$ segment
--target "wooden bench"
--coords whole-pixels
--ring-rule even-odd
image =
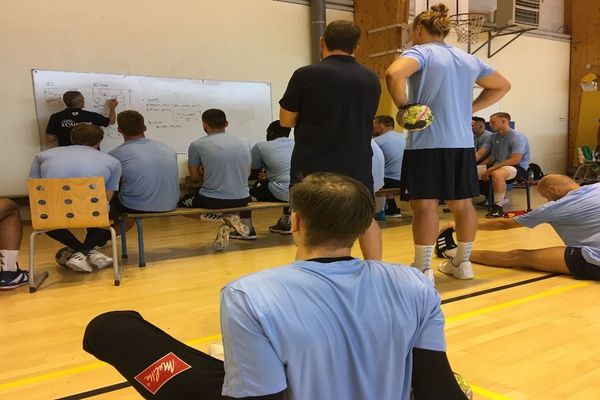
[[[128,213],[119,215],[118,219],[120,223],[121,240],[122,250],[121,259],[128,259],[126,236],[126,219],[130,218],[134,219],[136,226],[138,235],[139,267],[146,267],[144,248],[144,241],[142,219],[181,216],[186,216],[225,213],[236,213],[242,211],[253,211],[262,209],[283,208],[288,206],[288,202],[251,202],[246,206],[233,208],[219,209],[193,208],[178,208],[172,211],[157,213]]]
[[[142,220],[149,218],[157,218],[177,216],[186,216],[225,213],[236,213],[242,211],[251,211],[263,209],[282,208],[289,206],[287,202],[250,202],[247,206],[241,207],[222,209],[188,208],[178,208],[173,211],[158,213],[129,213],[119,215],[120,225],[122,251],[121,258],[128,259],[126,232],[126,219],[130,218],[134,219],[136,226],[138,235],[139,267],[146,267],[144,248],[144,241]],[[396,188],[391,188],[387,189],[382,189],[376,193],[376,197],[383,197],[389,195],[396,195],[400,194],[400,189]],[[197,187],[199,184],[186,184],[190,187]]]

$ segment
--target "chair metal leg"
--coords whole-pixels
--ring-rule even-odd
[[[121,274],[121,268],[118,261],[118,254],[116,238],[116,232],[112,226],[109,228],[111,233],[112,247],[113,266],[114,276],[114,286],[120,286]]]
[[[525,183],[526,196],[527,208],[527,212],[529,212],[532,210],[531,205],[530,183],[529,181],[530,180],[526,180]]]
[[[493,186],[491,177],[490,175],[490,179],[488,181],[489,185],[488,190],[487,209],[488,211],[492,211],[493,205],[494,204],[493,197]]]
[[[141,218],[135,218],[135,220],[138,236],[138,240],[139,262],[139,267],[144,267],[146,266],[144,250],[144,244],[143,229],[142,222]]]
[[[126,218],[120,218],[119,220],[120,224],[121,240],[121,246],[122,250],[121,257],[123,259],[128,259],[127,247],[126,236]]]
[[[35,236],[44,232],[42,231],[33,231],[30,236],[29,249],[29,271],[28,275],[29,279],[29,292],[34,293],[41,285],[48,276],[50,274],[46,271],[36,278],[35,273],[35,254],[34,250],[35,240]]]

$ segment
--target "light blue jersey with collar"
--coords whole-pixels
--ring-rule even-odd
[[[120,162],[115,158],[92,147],[80,145],[73,145],[53,148],[43,151],[35,156],[30,169],[29,178],[69,178],[103,176],[105,182],[106,190],[117,191],[119,188],[119,181],[121,177],[122,169]]]
[[[249,142],[227,133],[223,132],[211,134],[196,140],[191,143],[188,150],[188,165],[196,167],[200,165],[204,167],[204,179],[199,194],[207,197],[221,199],[244,199],[249,197],[248,179],[251,165],[251,151]]]
[[[390,130],[378,136],[374,137],[375,142],[377,143],[383,152],[385,161],[385,178],[397,180],[401,180],[401,173],[403,157],[406,144],[406,134]]]
[[[515,221],[524,226],[531,228],[543,223],[549,223],[568,247],[581,248],[584,259],[589,263],[600,266],[600,183],[583,186],[576,190],[570,192],[561,199],[549,202],[541,207],[523,215],[515,217]]]
[[[505,135],[502,135],[498,133],[494,133],[490,136],[488,138],[482,147],[489,152],[494,159],[494,165],[506,160],[514,153],[524,154],[519,164],[524,170],[528,170],[530,159],[530,151],[528,141],[525,135],[512,129]]]
[[[231,282],[221,290],[221,324],[225,356],[225,378],[222,394],[236,398],[265,395],[286,391],[285,398],[293,400],[320,399],[371,400],[409,399],[412,371],[412,349],[417,348],[445,352],[444,321],[438,293],[420,272],[412,268],[375,261],[353,259],[328,263],[312,261],[297,261],[287,266],[263,271]]]
[[[179,186],[178,169],[176,152],[170,147],[162,143],[146,138],[128,140],[108,153],[120,161],[123,171],[121,179],[121,186],[119,192],[119,200],[122,205],[133,210],[163,212],[175,209],[179,199]]]
[[[287,137],[281,137],[270,141],[260,142],[254,145],[252,149],[252,169],[259,169],[264,168],[267,176],[269,190],[277,199],[288,202],[289,198],[290,170],[291,157],[294,147],[294,140]]]
[[[372,159],[372,172],[374,185],[374,192],[376,192],[383,187],[385,183],[384,179],[385,163],[384,153],[383,152],[375,141],[371,139],[371,146],[373,154]]]
[[[431,109],[434,116],[434,121],[429,127],[421,131],[409,132],[406,148],[410,150],[421,149],[446,148],[474,148],[471,125],[472,117],[473,88],[476,81],[492,73],[493,69],[482,61],[458,48],[442,43],[430,43],[414,46],[402,53],[402,57],[410,57],[419,64],[419,70],[408,78],[409,93],[409,103],[419,103],[428,105]]]

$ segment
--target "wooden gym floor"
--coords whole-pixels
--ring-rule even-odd
[[[47,237],[39,237],[36,252],[39,271],[50,270],[50,276],[38,293],[29,294],[26,287],[0,293],[0,375],[0,399],[135,399],[139,397],[113,368],[96,360],[81,349],[83,329],[95,315],[110,310],[133,309],[175,337],[202,350],[220,340],[218,316],[219,289],[227,282],[239,276],[291,262],[296,252],[290,237],[267,233],[269,225],[276,221],[279,210],[264,210],[254,214],[259,240],[255,242],[232,242],[226,252],[214,253],[210,248],[217,224],[178,217],[145,221],[147,268],[138,268],[135,228],[128,234],[130,258],[125,263],[121,287],[113,287],[111,268],[88,274],[76,273],[56,265],[53,256],[59,246]],[[436,271],[436,284],[444,303],[449,358],[454,369],[471,383],[477,399],[600,399],[600,349],[596,344],[600,331],[598,283],[577,281],[567,277],[524,270],[497,269],[475,265],[476,280],[459,282]],[[548,225],[532,230],[520,229],[509,232],[479,232],[474,248],[503,250],[561,245],[560,240]],[[406,211],[403,220],[383,222],[384,261],[409,264],[413,256],[410,217]],[[27,267],[27,238],[32,228],[26,227],[20,257],[21,266]],[[515,208],[523,208],[523,193],[519,189],[514,196]],[[542,205],[542,199],[535,194],[534,205]],[[439,209],[441,222],[450,218]],[[353,255],[361,256],[356,246]]]

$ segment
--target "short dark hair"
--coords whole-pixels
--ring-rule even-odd
[[[122,133],[126,136],[136,136],[144,133],[145,129],[144,117],[138,112],[134,110],[126,110],[121,112],[117,115],[117,119],[118,127]]]
[[[331,173],[318,172],[307,176],[301,182],[294,185],[290,191],[290,206],[293,211],[299,214],[306,229],[305,246],[310,247],[317,247],[327,245],[343,247],[351,247],[359,235],[365,232],[369,227],[372,221],[374,212],[374,202],[372,196],[363,184],[350,177]]]
[[[374,119],[376,122],[381,124],[387,127],[389,127],[393,128],[394,126],[394,120],[391,116],[387,115],[379,115],[374,118]]]
[[[227,124],[227,120],[224,111],[217,109],[208,109],[203,112],[201,117],[203,122],[207,124],[210,128],[215,129],[224,129]]]
[[[341,20],[337,20],[328,24],[323,34],[323,38],[327,49],[331,51],[336,50],[340,50],[351,55],[357,47],[361,34],[361,30],[357,25],[350,21]]]
[[[511,121],[511,117],[509,113],[503,112],[499,112],[492,114],[491,117],[494,117],[506,119],[509,121]]]
[[[75,104],[76,100],[80,99],[78,98],[83,98],[83,95],[78,91],[68,91],[63,94],[63,101],[67,107],[73,107]]]
[[[474,116],[473,118],[472,116],[472,121],[475,122],[480,122],[484,124],[486,123],[486,120],[484,118],[476,116]]]
[[[71,141],[74,145],[94,146],[98,143],[103,139],[104,133],[102,129],[98,126],[86,123],[81,123],[73,127],[70,133]]]
[[[267,131],[267,135],[266,137],[267,141],[276,139],[282,137],[289,137],[291,130],[291,128],[287,127],[282,127],[279,120],[275,120],[277,121],[274,121],[268,126]]]

